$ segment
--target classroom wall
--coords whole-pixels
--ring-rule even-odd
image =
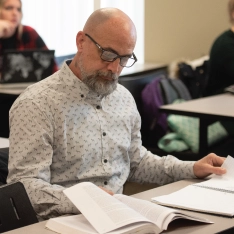
[[[169,63],[180,58],[195,59],[207,54],[208,54],[213,41],[217,36],[230,27],[227,10],[227,4],[228,0],[145,0],[145,62],[158,62]]]

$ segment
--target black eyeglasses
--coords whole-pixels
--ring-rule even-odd
[[[106,50],[103,49],[90,35],[86,34],[85,35],[90,38],[90,40],[94,42],[94,44],[99,48],[97,49],[101,50],[101,54],[100,56],[103,61],[112,62],[116,60],[118,58],[120,58],[120,64],[122,67],[126,67],[128,68],[134,65],[135,62],[137,62],[137,59],[134,53],[132,55],[126,56],[121,56],[113,52]]]

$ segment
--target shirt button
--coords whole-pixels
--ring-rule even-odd
[[[104,163],[107,163],[109,161],[106,159],[104,159]]]
[[[81,95],[82,99],[84,96],[82,93]]]
[[[106,134],[107,133],[103,132],[103,136],[106,136]]]
[[[102,107],[98,106],[95,108],[99,109]]]
[[[104,185],[107,185],[107,181],[106,182],[105,180]]]

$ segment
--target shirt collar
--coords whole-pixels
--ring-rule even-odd
[[[71,60],[66,60],[61,67],[60,72],[60,80],[61,80],[70,88],[71,92],[78,94],[79,95],[76,97],[81,97],[86,99],[86,98],[95,100],[100,103],[103,99],[101,96],[96,93],[95,93],[89,89],[85,83],[84,83],[76,76],[74,74],[69,67]]]

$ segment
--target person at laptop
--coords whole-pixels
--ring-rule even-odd
[[[137,59],[133,51],[136,43],[137,36],[134,24],[130,18],[121,10],[114,8],[103,8],[94,11],[88,19],[82,31],[77,32],[76,41],[78,51],[72,61],[66,61],[58,72],[26,89],[13,105],[10,111],[10,138],[9,171],[7,182],[20,181],[24,184],[30,199],[39,219],[46,219],[66,214],[74,214],[79,212],[63,193],[63,189],[84,181],[89,181],[101,187],[111,194],[116,193],[122,193],[126,180],[141,183],[156,183],[161,185],[185,178],[204,178],[212,173],[223,174],[227,171],[219,166],[224,162],[224,158],[211,154],[196,162],[181,161],[170,155],[162,157],[153,154],[142,146],[140,130],[141,120],[134,99],[128,90],[118,83],[118,78],[123,68],[133,66]]]
[[[229,21],[230,21],[230,28],[217,37],[212,45],[210,52],[210,55],[208,71],[208,79],[205,92],[205,96],[209,96],[217,94],[224,93],[226,88],[229,86],[234,85],[234,0],[229,0],[227,5]],[[227,131],[230,136],[234,137],[234,121],[221,121],[221,123]]]
[[[229,0],[227,5],[229,21],[230,21],[230,28],[226,30],[220,35],[215,39],[211,47],[210,54],[208,72],[208,80],[205,92],[205,96],[208,96],[223,93],[225,88],[231,85],[234,85],[234,0]]]
[[[2,55],[4,50],[15,49],[36,49],[34,48],[43,49],[48,49],[45,43],[38,33],[32,27],[26,26],[21,24],[22,16],[22,4],[21,0],[0,0],[0,71],[2,67]],[[54,72],[58,70],[56,62],[54,60]]]

